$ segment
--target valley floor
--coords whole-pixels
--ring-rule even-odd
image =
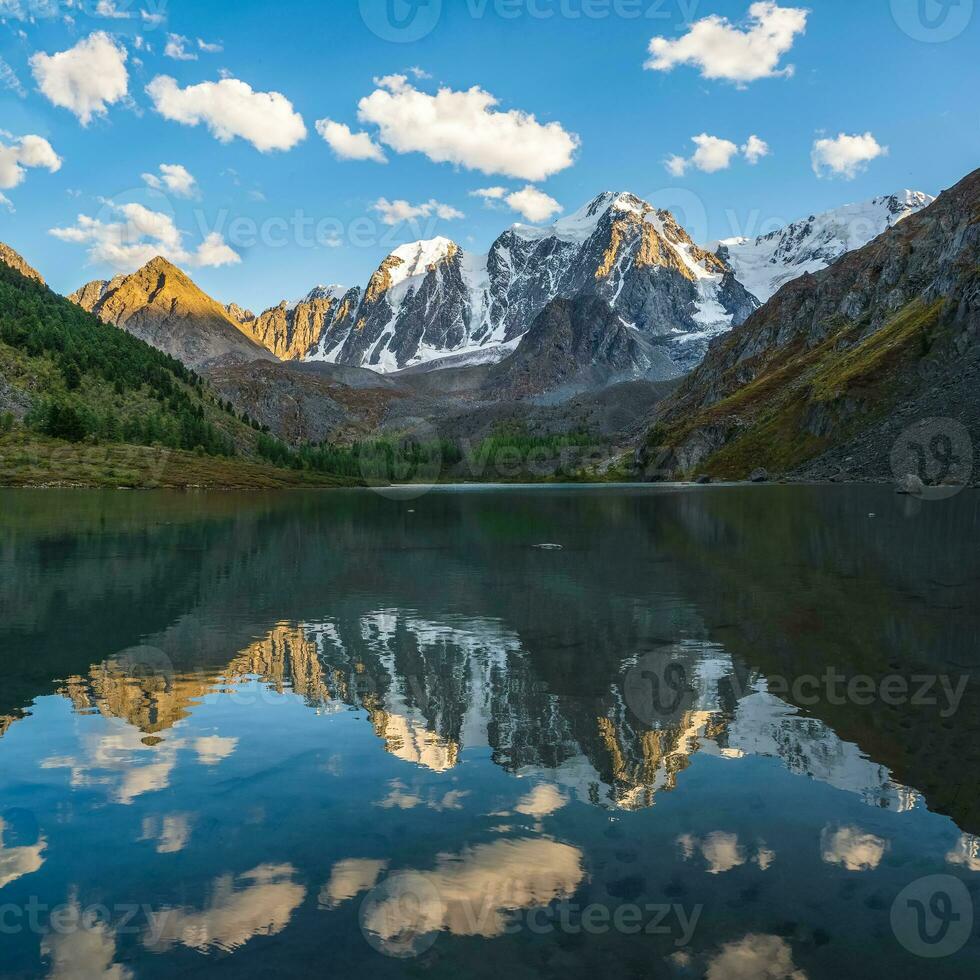
[[[232,458],[210,456],[156,447],[133,446],[121,444],[72,444],[20,432],[0,437],[0,487],[61,487],[143,489],[165,488],[252,489],[323,488],[353,486],[356,482],[340,477],[288,469]]]

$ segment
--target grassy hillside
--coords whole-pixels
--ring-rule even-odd
[[[759,465],[777,473],[790,472],[837,442],[842,442],[883,414],[895,403],[904,367],[914,366],[927,354],[938,330],[942,301],[926,305],[914,300],[874,334],[857,341],[865,324],[845,324],[822,343],[809,349],[801,345],[791,346],[772,359],[760,376],[720,401],[671,424],[659,423],[648,437],[650,447],[683,445],[700,429],[728,430],[724,445],[697,466],[697,472],[724,479],[744,479]]]
[[[194,371],[124,331],[107,324],[0,261],[0,483],[11,485],[50,483],[145,486],[190,484],[242,486],[298,485],[310,482],[332,485],[351,481],[324,473],[313,475],[278,470],[256,452],[261,432],[247,417],[238,417]]]

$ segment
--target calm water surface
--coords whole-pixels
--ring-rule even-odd
[[[0,976],[112,978],[195,976],[552,977],[978,977],[980,959],[980,495],[924,503],[877,489],[777,487],[441,490],[410,500],[364,492],[285,495],[0,492]]]

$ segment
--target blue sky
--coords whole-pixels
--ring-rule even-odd
[[[570,213],[603,189],[630,190],[670,210],[701,240],[767,231],[801,215],[909,187],[936,194],[980,164],[980,58],[980,15],[972,0],[821,0],[756,4],[776,16],[806,8],[805,31],[794,30],[770,66],[754,48],[734,64],[703,42],[709,29],[746,34],[760,23],[748,0],[418,0],[380,0],[220,4],[186,0],[0,0],[0,194],[0,238],[22,252],[60,292],[116,271],[98,247],[108,225],[125,226],[129,205],[163,216],[164,236],[202,287],[219,299],[260,309],[324,283],[364,284],[385,254],[401,242],[441,234],[480,251],[521,214],[506,202],[510,194],[533,186]],[[402,107],[429,106],[440,87],[461,95],[476,85],[493,97],[487,134],[437,113],[438,127],[410,121]],[[97,31],[125,56],[124,94],[107,69],[63,78],[64,62],[35,58],[73,49]],[[349,127],[361,152],[386,159],[342,159],[316,130],[323,118]],[[140,175],[160,174],[160,164],[181,165],[195,180],[190,197],[151,189]],[[233,110],[222,104],[222,78],[242,81],[255,93],[280,93],[267,124],[265,96]],[[819,177],[811,162],[814,143],[842,135],[873,140],[830,153]],[[425,213],[413,222],[384,225],[378,200],[406,202]],[[765,142],[769,152],[751,164],[742,150],[751,135]],[[645,68],[654,36],[667,40],[658,68]],[[157,76],[169,76],[168,102],[145,91]],[[165,55],[170,34],[188,39],[182,45],[186,61]],[[47,140],[61,167],[34,144],[17,142],[27,135]],[[714,136],[698,167],[692,136]],[[400,36],[387,17],[388,2],[409,26]],[[358,102],[370,95],[375,107],[359,120]],[[502,187],[488,203],[471,192]],[[689,161],[669,172],[664,162],[674,155]],[[514,110],[535,115],[536,123],[523,125]],[[197,126],[163,115],[199,117]],[[276,141],[289,149],[261,149],[258,144]],[[102,92],[104,112],[91,108]],[[228,142],[214,135],[224,123]],[[152,249],[153,237],[134,242]]]

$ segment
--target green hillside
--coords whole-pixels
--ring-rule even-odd
[[[350,482],[324,475],[287,474],[260,458],[256,450],[260,432],[219,399],[202,378],[174,359],[121,330],[104,322],[0,261],[0,483],[73,482],[103,485],[182,485],[190,481],[212,485],[255,485]],[[119,451],[108,452],[106,447],[146,447],[147,452],[127,454],[127,465],[119,464]]]

